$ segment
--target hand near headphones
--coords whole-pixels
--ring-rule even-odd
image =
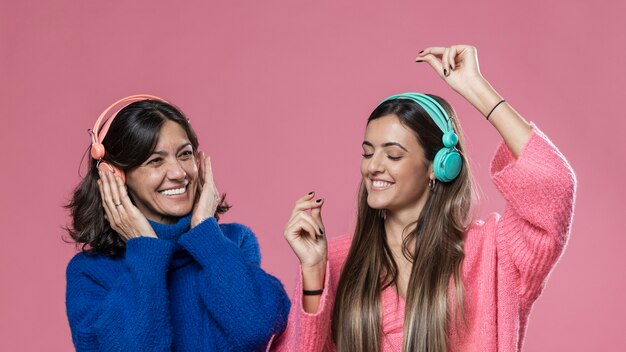
[[[222,200],[222,198],[215,185],[212,172],[210,157],[206,156],[203,152],[199,152],[198,158],[199,192],[199,196],[196,197],[196,202],[192,214],[190,227],[192,228],[210,217],[214,217],[217,209]]]
[[[468,91],[473,84],[480,83],[485,80],[480,71],[477,56],[477,51],[475,47],[466,45],[456,45],[449,47],[433,47],[427,48],[418,54],[416,61],[420,62],[424,61],[428,63],[443,80],[454,90],[460,94],[465,96],[464,92]]]
[[[511,151],[517,157],[530,137],[532,128],[525,119],[510,106],[497,92],[481,74],[479,67],[476,48],[468,45],[455,45],[450,47],[431,47],[420,52],[416,60],[428,62],[435,71],[451,88],[462,96],[480,112],[496,128]]]
[[[128,196],[125,185],[119,176],[115,176],[112,171],[99,171],[100,178],[97,183],[105,212],[105,217],[109,222],[112,229],[117,232],[124,241],[134,238],[143,236],[157,238],[156,234],[146,218],[132,202]]]

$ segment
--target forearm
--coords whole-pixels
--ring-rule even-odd
[[[208,219],[188,233],[182,236],[179,242],[194,258],[202,268],[201,281],[201,295],[209,313],[223,329],[232,344],[242,350],[252,350],[267,342],[272,334],[282,331],[285,325],[290,303],[280,281],[262,270],[257,263],[250,262],[245,255],[246,251],[224,236],[214,219]]]
[[[314,267],[307,268],[303,267],[302,270],[302,286],[303,290],[312,291],[323,289],[325,289],[324,284],[326,268],[326,260],[323,263]],[[302,304],[305,312],[312,314],[316,313],[319,307],[321,296],[321,295],[303,295]]]
[[[516,158],[520,155],[523,148],[530,138],[532,128],[528,122],[516,111],[512,107],[508,102],[501,104],[491,111],[503,98],[482,76],[473,79],[471,84],[461,91],[459,93],[485,117],[491,112],[489,117],[489,121],[498,131],[506,144]]]

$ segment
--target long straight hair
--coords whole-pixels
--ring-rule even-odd
[[[426,202],[420,215],[409,227],[414,227],[403,240],[402,249],[404,256],[412,262],[412,267],[407,292],[403,332],[403,351],[443,352],[447,350],[448,323],[453,320],[463,319],[463,287],[461,272],[464,255],[464,234],[468,224],[473,194],[473,184],[467,160],[463,155],[463,167],[458,177],[449,183],[438,182],[429,191]],[[386,239],[383,210],[370,208],[367,202],[367,191],[362,180],[359,193],[357,222],[351,246],[339,280],[333,312],[332,333],[338,351],[379,351],[382,335],[380,298],[382,290],[390,286],[397,287],[398,268]],[[443,133],[420,105],[408,99],[396,99],[384,102],[375,109],[369,117],[368,122],[387,115],[396,115],[404,126],[412,130],[425,153],[425,166],[432,162],[438,150],[443,147],[442,138]],[[442,105],[452,119],[454,129],[459,138],[458,150],[463,154],[463,137],[453,109],[442,98],[430,95]],[[448,292],[451,278],[454,284],[457,309],[453,319],[451,315],[453,311],[448,305]]]

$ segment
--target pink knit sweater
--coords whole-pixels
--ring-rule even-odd
[[[492,179],[507,202],[503,215],[493,213],[484,221],[476,221],[469,227],[465,242],[465,259],[462,267],[467,325],[459,324],[461,330],[457,331],[454,323],[449,324],[449,351],[521,351],[530,309],[542,291],[548,275],[560,256],[567,241],[572,218],[576,180],[572,170],[560,151],[534,126],[533,134],[517,160],[503,143],[498,149],[491,163]],[[287,329],[272,342],[271,351],[335,351],[330,332],[332,313],[338,280],[351,243],[351,236],[344,236],[328,241],[328,264],[325,279],[325,287],[318,311],[314,314],[307,314],[302,307],[302,279],[298,279]],[[382,351],[402,351],[405,300],[399,297],[394,287],[390,287],[382,292]],[[455,307],[455,302],[450,299],[450,306]]]

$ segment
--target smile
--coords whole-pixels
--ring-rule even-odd
[[[179,195],[185,193],[186,189],[186,187],[181,187],[183,188],[170,189],[164,190],[159,192],[160,194],[168,196],[173,195]]]
[[[372,181],[372,188],[375,190],[383,190],[388,188],[392,186],[393,184],[394,183],[379,180],[376,180]]]

